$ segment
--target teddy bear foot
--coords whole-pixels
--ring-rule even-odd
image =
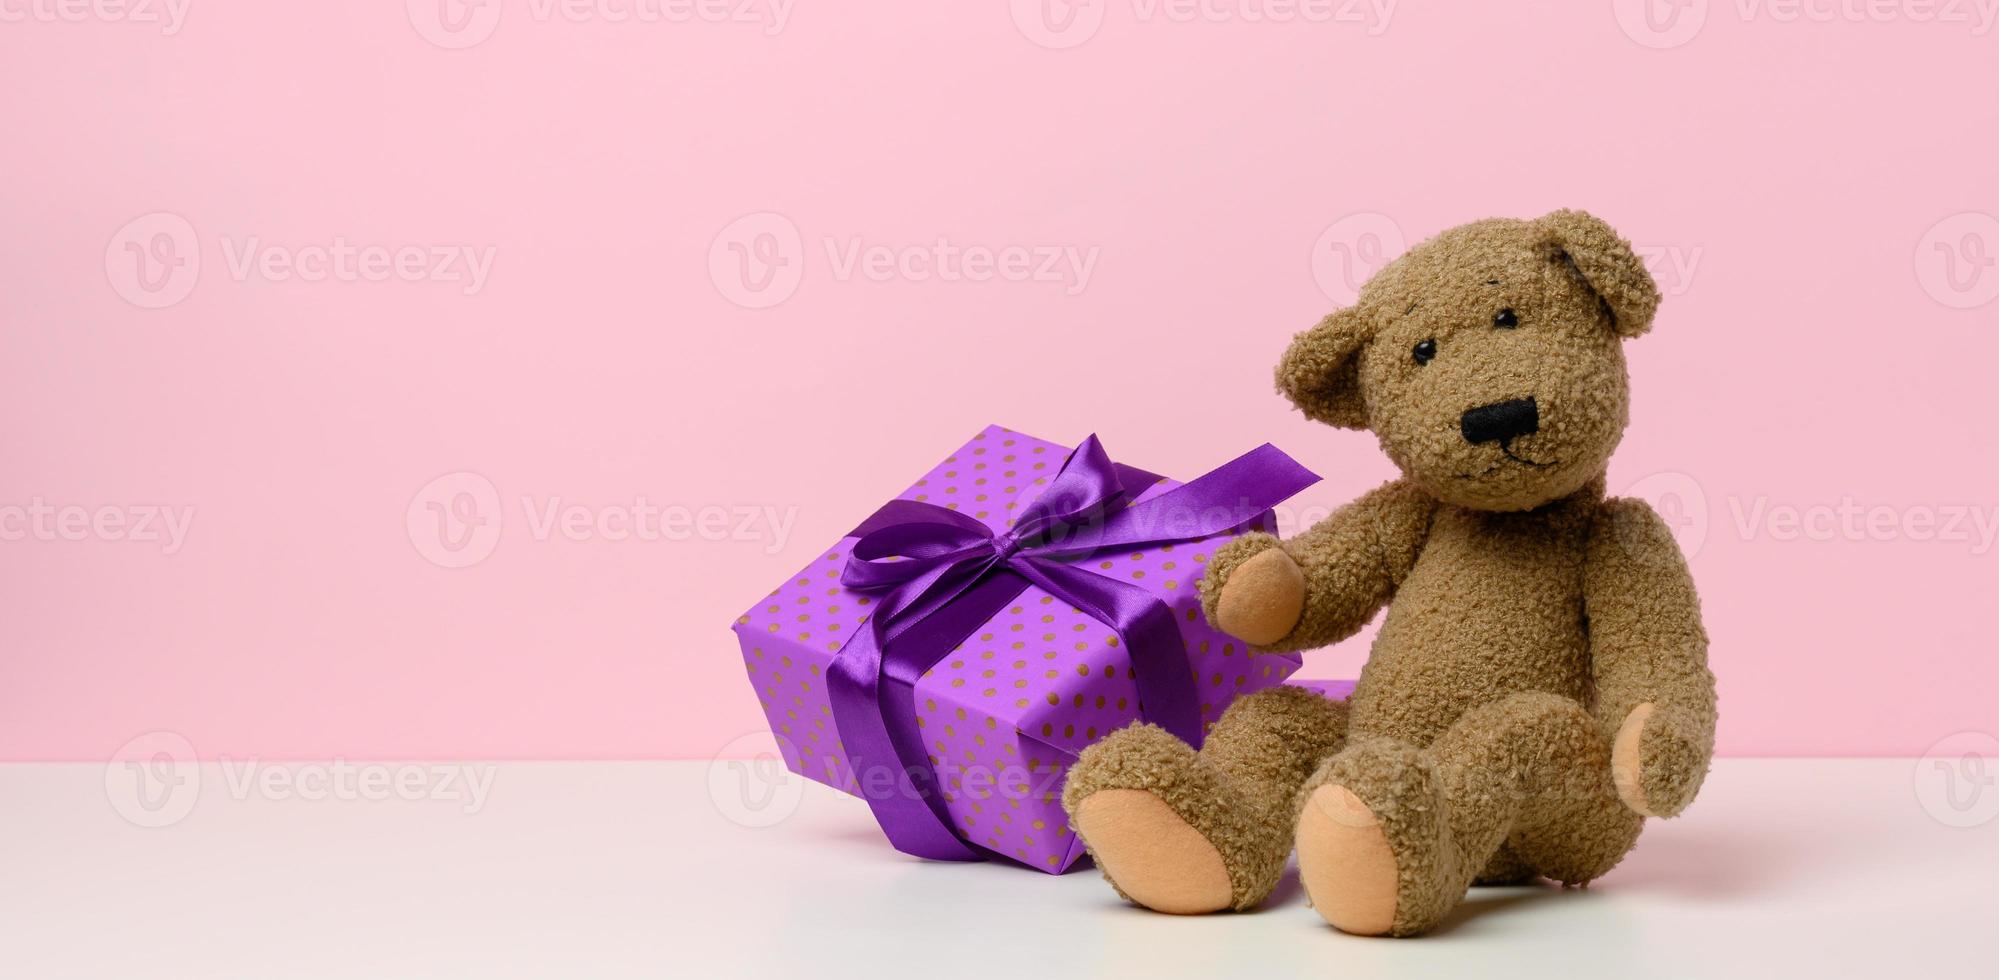
[[[1300,878],[1316,910],[1330,924],[1346,933],[1370,936],[1388,934],[1393,928],[1397,912],[1399,875],[1394,853],[1376,815],[1351,791],[1340,785],[1325,785],[1312,792],[1301,811],[1297,837]]]
[[[1297,832],[1300,880],[1320,915],[1341,931],[1357,935],[1416,935],[1434,928],[1460,899],[1471,874],[1457,875],[1460,866],[1447,823],[1447,800],[1435,771],[1416,749],[1397,743],[1356,746],[1330,761],[1303,790]]]
[[[1172,914],[1203,914],[1225,910],[1231,903],[1231,884],[1227,869],[1217,849],[1158,797],[1147,791],[1135,789],[1105,789],[1090,795],[1078,805],[1073,819],[1076,828],[1115,887],[1129,899],[1152,910]]]
[[[1142,725],[1124,729],[1085,750],[1068,776],[1063,798],[1073,826],[1114,888],[1129,900],[1152,910],[1175,914],[1197,914],[1252,907],[1268,895],[1280,875],[1289,843],[1288,828],[1247,804],[1230,780],[1183,742],[1156,726]]]

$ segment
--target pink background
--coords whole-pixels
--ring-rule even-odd
[[[1221,21],[1179,22],[1140,0],[1083,4],[1070,34],[1042,29],[1033,3],[800,5],[783,25],[574,21],[521,0],[471,10],[471,34],[443,32],[433,5],[195,3],[178,31],[94,15],[0,23],[0,383],[1,533],[0,758],[102,759],[141,732],[179,732],[206,757],[703,757],[763,727],[728,627],[739,612],[988,421],[1068,444],[1095,430],[1122,459],[1185,478],[1267,438],[1327,476],[1300,503],[1330,507],[1392,475],[1370,437],[1307,424],[1270,391],[1270,368],[1289,336],[1335,304],[1343,262],[1478,216],[1588,207],[1656,255],[1668,297],[1655,333],[1631,346],[1636,418],[1611,475],[1674,512],[1706,602],[1728,754],[1918,754],[1950,732],[1999,728],[1990,608],[1999,560],[1968,514],[1996,521],[1993,359],[1999,355],[1999,184],[1994,181],[1999,40],[1974,23],[1796,19],[1731,1],[1659,6],[1652,34],[1624,3],[1398,3],[1384,23],[1272,23],[1220,3]],[[848,247],[933,245],[1046,247],[1096,255],[1088,281],[946,281],[840,272]],[[492,249],[480,287],[383,273],[309,282],[231,264],[250,241],[290,254],[340,239],[362,246]],[[643,496],[655,506],[771,507],[791,516],[781,549],[769,521],[684,540],[613,540],[536,528],[551,497],[600,517]],[[138,519],[141,507],[193,508],[179,548],[111,529],[21,530],[35,500]],[[1365,650],[1357,641],[1307,657],[1303,677],[1350,674]],[[744,282],[733,246],[786,263],[761,293]],[[185,263],[163,289],[127,246]],[[1855,525],[1785,523],[1851,502]]]

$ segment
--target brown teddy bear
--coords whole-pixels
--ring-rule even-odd
[[[1350,701],[1337,703],[1293,687],[1242,698],[1215,724],[1199,753],[1155,726],[1127,727],[1084,752],[1068,777],[1063,799],[1073,825],[1115,888],[1133,902],[1162,912],[1195,913],[1254,907],[1274,889],[1295,840],[1301,880],[1318,912],[1347,933],[1413,935],[1435,928],[1474,883],[1516,883],[1540,876],[1584,885],[1609,871],[1634,844],[1645,816],[1675,816],[1691,802],[1709,767],[1717,713],[1695,589],[1669,530],[1644,501],[1605,497],[1605,469],[1628,421],[1628,379],[1621,344],[1650,327],[1660,295],[1633,249],[1598,218],[1566,210],[1536,220],[1490,219],[1444,231],[1387,265],[1365,285],[1357,301],[1296,338],[1277,369],[1278,388],[1312,420],[1373,431],[1402,474],[1289,540],[1249,533],[1215,552],[1199,585],[1209,620],[1261,651],[1310,650],[1355,634],[1386,603],[1387,615]]]

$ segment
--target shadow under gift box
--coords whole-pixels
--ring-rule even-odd
[[[1059,796],[1068,767],[1083,748],[1111,732],[1143,719],[1127,646],[1110,627],[1033,585],[924,673],[915,687],[917,725],[940,782],[953,828],[966,842],[1051,874],[1066,870],[1083,855],[1082,845],[1068,829]],[[873,605],[871,596],[843,588],[840,575],[855,537],[836,543],[739,618],[735,626],[747,670],[788,767],[797,773],[859,796],[861,788],[841,743],[826,685],[828,667]],[[1230,533],[1122,553],[1093,556],[1077,566],[1141,587],[1168,604],[1183,640],[1205,732],[1235,698],[1283,683],[1300,666],[1299,654],[1251,654],[1244,643],[1211,628],[1201,614],[1196,584],[1213,549],[1235,536]],[[998,531],[1043,491],[1071,449],[991,425],[899,496],[957,510]],[[1145,501],[1180,485],[1162,478],[1133,500]],[[1268,529],[1275,523],[1267,510],[1253,524]],[[1344,697],[1344,686],[1326,692]]]

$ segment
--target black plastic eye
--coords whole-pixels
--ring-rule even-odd
[[[1512,329],[1518,325],[1518,317],[1512,309],[1506,307],[1494,316],[1494,327],[1501,329]]]
[[[1437,346],[1434,339],[1427,339],[1416,344],[1412,351],[1412,356],[1417,364],[1422,365],[1429,363],[1436,356]]]

